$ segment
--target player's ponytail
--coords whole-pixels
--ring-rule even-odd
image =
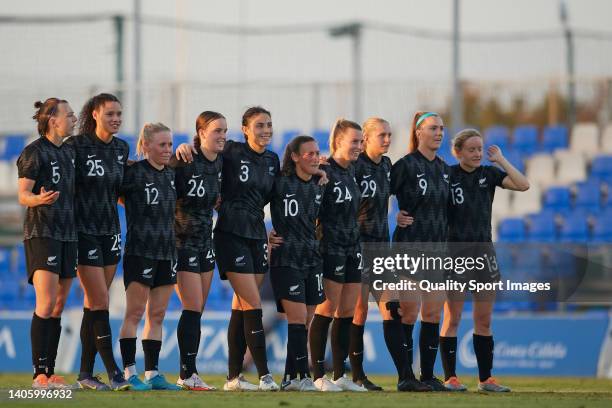
[[[139,157],[145,157],[144,146],[144,141],[151,142],[155,134],[162,131],[166,131],[171,132],[170,128],[159,122],[157,123],[145,123],[142,128],[139,134],[136,147],[136,152]]]
[[[196,134],[193,140],[194,145],[196,149],[200,150],[201,144],[199,133],[200,130],[204,130],[214,121],[218,119],[225,119],[225,117],[220,113],[212,111],[204,111],[197,117],[196,122]]]
[[[79,134],[94,134],[97,125],[95,120],[92,113],[107,102],[115,102],[120,103],[119,99],[114,95],[107,93],[100,93],[87,101],[82,108],[79,115]]]
[[[459,132],[453,137],[452,144],[452,154],[456,157],[458,156],[458,152],[462,149],[466,141],[472,137],[478,137],[483,138],[479,131],[475,129],[464,129]]]
[[[338,139],[341,138],[348,129],[354,129],[360,131],[362,130],[361,126],[355,122],[342,118],[338,118],[335,122],[330,132],[329,143],[330,152],[330,156],[333,156],[337,148]]]
[[[48,126],[50,118],[56,115],[58,111],[59,104],[64,103],[68,101],[53,97],[47,99],[43,102],[41,101],[37,101],[34,103],[34,107],[36,110],[35,114],[31,117],[37,122],[37,130],[40,136],[43,137],[48,133]]]
[[[288,176],[296,173],[295,167],[296,169],[295,163],[291,157],[292,153],[299,155],[301,147],[304,143],[316,141],[313,137],[305,135],[299,135],[301,136],[294,137],[287,145],[284,152],[283,157],[281,172],[284,176]]]

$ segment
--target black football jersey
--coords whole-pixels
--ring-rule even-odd
[[[252,150],[247,143],[228,141],[222,154],[223,160],[223,177],[221,187],[221,194],[222,200],[215,229],[226,232],[232,233],[238,236],[250,239],[267,239],[264,221],[264,207],[270,200],[275,178],[280,173],[280,165],[278,157],[275,153],[267,150],[260,154]]]
[[[25,178],[36,181],[32,190],[33,194],[39,194],[42,186],[48,191],[60,191],[58,199],[52,205],[43,205],[27,208],[25,213],[24,228],[24,238],[49,238],[60,241],[77,241],[77,234],[74,216],[75,164],[75,153],[72,146],[64,143],[58,147],[44,137],[41,137],[25,147],[17,161],[18,173],[18,178]]]
[[[175,235],[174,228],[176,193],[174,182],[174,170],[166,166],[161,170],[157,170],[146,160],[141,160],[126,168],[121,192],[124,198],[126,211],[127,231],[125,254],[144,257],[155,260],[173,260],[175,256]]]
[[[312,177],[309,181],[304,181],[295,174],[288,176],[281,176],[276,179],[274,191],[270,204],[273,226],[277,234],[285,240],[281,246],[272,250],[270,266],[282,266],[300,269],[307,267],[309,268],[320,264],[321,260],[318,248],[319,244],[316,238],[316,221],[322,201],[325,187],[318,185],[319,177]]]
[[[175,184],[177,197],[175,219],[176,248],[183,248],[201,252],[210,243],[212,232],[212,223],[213,210],[220,193],[222,170],[222,158],[219,154],[216,160],[210,162],[201,151],[194,158],[194,162],[188,163],[172,158],[170,165],[175,171]]]
[[[449,216],[449,241],[458,242],[492,242],[491,228],[492,206],[496,187],[500,186],[507,173],[494,166],[482,166],[469,173],[461,168],[459,164],[450,167],[452,205]]]
[[[94,235],[113,235],[121,233],[120,228],[117,207],[117,202],[126,164],[129,156],[129,145],[123,140],[114,136],[109,143],[105,143],[95,135],[77,135],[69,138],[66,142],[74,146],[76,157],[75,161],[76,173],[75,215],[78,232]]]
[[[329,181],[326,185],[318,220],[317,233],[321,243],[321,252],[330,254],[343,253],[345,249],[352,248],[360,244],[360,234],[357,218],[361,195],[355,176],[355,167],[351,164],[346,170],[331,158],[328,166],[323,167]]]
[[[393,242],[445,242],[448,238],[448,211],[450,204],[450,168],[444,161],[437,156],[431,161],[426,158],[418,150],[405,156],[393,165],[391,173],[391,192],[397,196],[399,209],[407,211],[414,219],[413,224],[404,228],[396,227],[393,236]]]
[[[361,198],[358,215],[358,220],[362,242],[389,242],[388,208],[390,193],[390,178],[392,165],[391,160],[384,155],[380,163],[376,163],[370,159],[366,153],[362,153],[357,161],[355,165],[355,171],[356,179],[361,191]]]

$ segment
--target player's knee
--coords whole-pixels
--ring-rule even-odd
[[[126,309],[125,317],[125,321],[130,324],[137,325],[140,321],[145,311],[145,309],[146,305],[140,305],[136,306],[132,306],[128,309]]]
[[[422,321],[437,323],[440,321],[440,311],[434,310],[422,310],[421,315]]]
[[[52,316],[55,317],[60,317],[63,312],[65,306],[66,300],[67,299],[62,297],[57,299],[55,305],[53,309]]]
[[[55,306],[55,301],[53,300],[47,300],[42,302],[38,301],[37,300],[35,312],[38,317],[45,319],[51,317],[53,311]]]
[[[165,308],[159,307],[158,308],[154,308],[149,310],[147,317],[151,326],[156,327],[161,326],[163,322],[165,315]]]
[[[475,331],[478,333],[486,334],[490,333],[491,329],[491,321],[490,317],[486,316],[481,316],[483,317],[478,317],[476,318],[474,323],[475,327]]]

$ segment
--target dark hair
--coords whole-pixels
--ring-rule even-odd
[[[418,139],[416,133],[417,129],[422,125],[417,126],[417,122],[418,122],[421,116],[428,113],[427,111],[417,111],[412,121],[410,131],[409,143],[408,148],[408,152],[411,153],[415,152],[418,148],[419,144]],[[439,117],[439,114],[433,114],[430,116]]]
[[[271,117],[272,116],[270,112],[264,108],[260,106],[255,106],[247,109],[244,113],[242,119],[242,126],[248,126],[250,120],[255,116],[261,114],[266,114]],[[246,134],[244,134],[245,140],[247,140],[247,138]]]
[[[96,127],[96,122],[92,114],[96,110],[107,102],[115,102],[120,103],[119,99],[114,95],[107,93],[101,93],[89,99],[84,105],[79,114],[79,134],[94,134]]]
[[[36,109],[36,113],[32,117],[37,123],[37,130],[40,136],[44,137],[48,131],[48,123],[51,117],[55,116],[57,113],[59,104],[64,103],[68,103],[67,101],[59,98],[52,97],[45,100],[44,102],[40,101],[36,101],[34,104],[34,108]]]
[[[199,130],[201,129],[205,129],[214,121],[218,119],[225,119],[225,117],[220,113],[212,111],[204,111],[197,117],[196,122],[196,134],[193,141],[196,149],[200,149],[200,145]]]
[[[305,135],[301,135],[293,138],[287,145],[284,152],[281,173],[286,176],[291,175],[295,173],[295,162],[292,160],[291,155],[293,153],[299,154],[302,145],[308,142],[316,141],[313,137]]]
[[[337,148],[336,144],[338,135],[343,135],[348,129],[354,129],[362,132],[361,126],[357,123],[353,121],[342,118],[338,118],[334,124],[331,130],[329,140],[330,154],[333,155]]]

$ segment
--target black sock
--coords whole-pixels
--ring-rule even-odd
[[[93,329],[93,322],[91,312],[89,308],[84,308],[80,331],[81,347],[81,357],[79,379],[89,378],[93,373],[94,369],[95,359],[97,351]]]
[[[364,344],[363,340],[364,330],[364,326],[360,325],[356,325],[353,323],[350,328],[349,357],[354,382],[359,380],[363,380],[366,376],[363,367],[363,362]]]
[[[442,364],[444,369],[445,377],[445,381],[451,377],[456,376],[456,357],[457,341],[457,337],[446,337],[440,336],[439,338],[440,352]]]
[[[35,378],[41,374],[46,374],[47,368],[48,353],[47,352],[48,348],[50,325],[50,318],[45,319],[41,318],[34,313],[32,317],[30,335],[31,339],[32,361],[34,372],[33,378]]]
[[[293,338],[292,329],[293,324],[288,324],[288,336],[286,350],[286,355],[285,368],[283,378],[284,381],[289,381],[293,379],[297,378],[297,373],[295,365],[295,361],[294,346],[295,341],[291,339]]]
[[[249,310],[243,311],[244,331],[247,345],[250,351],[257,369],[259,378],[269,373],[267,362],[266,344],[262,318],[262,309],[253,309]]]
[[[136,364],[136,346],[137,338],[123,338],[119,340],[122,359],[122,362],[124,369],[128,367]]]
[[[158,366],[159,356],[162,344],[162,341],[159,340],[143,339],[142,344],[144,354],[145,366],[145,371],[158,371]]]
[[[407,370],[408,362],[407,349],[408,349],[402,329],[401,321],[394,319],[392,320],[383,320],[383,328],[385,343],[395,365],[398,375],[398,383],[405,379],[406,379],[408,374]]]
[[[93,332],[95,339],[96,348],[102,359],[108,374],[109,379],[112,379],[121,374],[121,372],[114,359],[112,347],[112,337],[109,319],[109,314],[108,310],[90,311],[93,324]]]
[[[407,361],[406,374],[407,378],[415,378],[413,370],[413,355],[414,351],[413,350],[414,346],[413,335],[414,324],[403,324],[402,322],[402,326],[404,334],[404,338],[406,342],[407,357]]]
[[[291,344],[292,362],[291,366],[294,367],[294,373],[285,373],[292,375],[291,379],[296,378],[299,373],[300,379],[302,379],[310,376],[308,365],[307,334],[305,324],[288,324],[288,345]]]
[[[419,338],[419,345],[421,361],[421,380],[429,380],[433,378],[433,371],[439,345],[439,323],[421,322],[421,328]]]
[[[324,364],[325,362],[326,346],[328,335],[329,326],[333,319],[319,314],[315,314],[311,323],[310,328],[309,340],[313,370],[313,377],[315,380],[324,376],[325,372]]]
[[[188,310],[183,310],[178,323],[177,334],[181,365],[180,370],[180,378],[183,379],[190,378],[192,374],[197,373],[196,364],[196,359],[199,346],[199,337],[201,313]]]
[[[242,370],[244,355],[246,351],[246,340],[244,330],[243,310],[232,309],[227,331],[228,341],[228,379],[232,379],[238,377]]]
[[[348,355],[350,342],[350,327],[352,323],[352,317],[347,318],[334,318],[332,323],[331,338],[332,358],[333,364],[334,380],[336,380],[345,374],[345,361]]]
[[[484,336],[473,334],[473,345],[478,365],[479,375],[480,382],[486,381],[491,375],[491,371],[493,366],[493,358],[494,342],[492,336]]]
[[[56,318],[52,317],[49,320],[49,334],[47,356],[47,377],[54,375],[55,362],[56,360],[61,333],[62,328],[61,325],[61,317]]]

